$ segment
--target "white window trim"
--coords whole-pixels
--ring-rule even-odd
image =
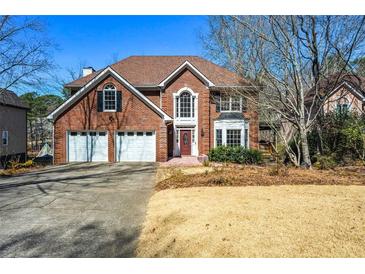
[[[241,146],[245,147],[244,146],[245,129],[247,129],[248,138],[247,141],[247,148],[250,148],[250,142],[249,133],[250,135],[249,128],[249,122],[242,120],[219,120],[214,122],[214,147],[217,147],[216,142],[216,129],[222,129],[222,146],[226,146],[227,144],[227,130],[233,129],[231,130],[240,129],[241,131]]]
[[[5,131],[2,131],[2,134],[1,138],[2,136],[1,140],[1,144],[4,146],[8,146],[9,142],[9,135],[7,130],[3,130]],[[4,138],[6,140],[6,144],[3,143]],[[5,135],[6,137],[3,136]]]
[[[220,112],[225,113],[231,112],[235,112],[239,113],[242,112],[242,108],[243,100],[241,95],[240,100],[240,109],[238,110],[232,110],[232,97],[233,96],[229,95],[229,110],[222,110],[222,96],[220,96]]]
[[[175,93],[173,93],[173,116],[175,121],[178,122],[186,122],[194,124],[194,125],[197,124],[198,110],[198,93],[193,93],[195,92],[191,89],[187,87],[183,87],[185,88],[182,88]],[[192,100],[194,98],[194,107],[193,105],[194,111],[194,117],[179,117],[175,116],[177,115],[176,103],[176,99],[184,92],[189,92],[191,95]]]
[[[117,91],[116,87],[112,84],[106,84],[103,89],[103,112],[116,112],[117,110]],[[105,87],[109,85],[112,85],[114,88],[115,105],[115,109],[105,109],[105,91],[106,91]],[[108,91],[113,91],[110,89],[108,89]]]

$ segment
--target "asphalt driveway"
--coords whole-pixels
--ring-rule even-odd
[[[152,191],[155,175],[155,165],[146,163],[130,164],[107,164],[92,163],[88,164],[76,164],[54,167],[20,176],[8,178],[0,177],[0,257],[132,257],[145,215],[146,206]]]

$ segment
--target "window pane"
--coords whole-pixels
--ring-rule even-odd
[[[230,97],[227,95],[221,95],[221,111],[229,111],[230,109]]]
[[[241,130],[227,130],[227,146],[240,146],[241,144]]]
[[[179,111],[180,117],[192,117],[192,99],[191,95],[187,92],[183,92],[180,96],[179,101]]]
[[[241,106],[241,101],[240,103],[241,99],[240,96],[232,96],[231,103],[231,111],[240,111],[241,109],[240,104]]]
[[[245,132],[244,138],[244,142],[245,148],[248,148],[248,136],[249,138],[248,133],[248,129],[245,129],[244,134]]]
[[[112,85],[106,85],[104,89],[104,110],[116,110],[116,90],[114,86]]]
[[[3,131],[2,134],[2,144],[4,145],[8,145],[8,131]]]
[[[222,146],[222,129],[216,129],[216,146]]]

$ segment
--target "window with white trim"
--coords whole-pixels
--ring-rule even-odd
[[[227,146],[240,146],[241,144],[241,130],[239,129],[227,129],[226,134],[226,142]]]
[[[180,94],[181,95],[176,97],[176,117],[183,118],[193,118],[195,115],[194,109],[195,99],[188,91],[185,91]]]
[[[222,129],[216,129],[216,146],[222,146]]]
[[[248,140],[249,136],[248,133],[248,129],[247,127],[244,131],[244,144],[245,148],[248,148]]]
[[[234,111],[241,112],[242,110],[242,97],[238,95],[235,95],[221,94],[221,102],[220,100],[221,111],[224,112],[224,111],[231,112],[229,111],[236,112]]]
[[[2,134],[2,145],[8,145],[8,131],[3,131]]]
[[[116,103],[117,96],[116,94],[116,90],[115,86],[111,84],[107,84],[104,88],[103,92],[104,110],[105,111],[116,111],[117,104]]]

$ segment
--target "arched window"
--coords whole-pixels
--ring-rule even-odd
[[[104,88],[103,92],[104,110],[105,111],[116,111],[116,98],[117,98],[116,94],[116,90],[115,86],[111,84],[107,84]]]
[[[180,95],[176,97],[176,117],[185,118],[191,118],[195,116],[194,109],[195,97],[194,97],[187,91],[185,91],[180,94]]]

